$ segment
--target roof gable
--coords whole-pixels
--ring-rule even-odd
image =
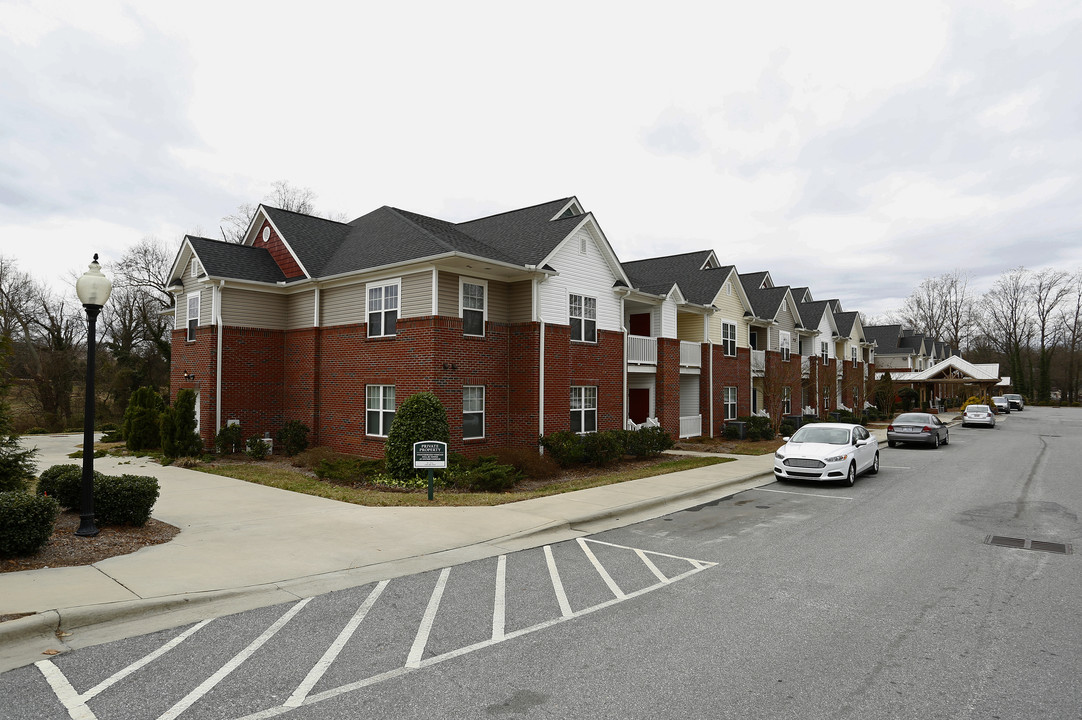
[[[199,261],[208,277],[266,283],[284,283],[288,280],[276,261],[266,249],[194,236],[186,236],[171,271],[170,280],[178,277],[189,255],[194,255]]]

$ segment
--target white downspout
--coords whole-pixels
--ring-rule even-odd
[[[708,389],[708,414],[709,430],[708,437],[713,437],[714,399],[714,380],[713,369],[714,345],[711,331],[710,320],[713,310],[711,313],[704,315],[704,331],[708,346],[708,370],[709,374]]]
[[[539,390],[538,405],[539,409],[538,428],[540,437],[545,434],[545,355],[546,323],[540,312],[541,305],[540,300],[540,285],[547,280],[548,275],[544,275],[536,279],[533,286],[534,314],[540,324],[539,347]],[[540,451],[543,455],[544,449],[540,447]]]
[[[215,438],[221,430],[222,386],[222,355],[223,341],[222,336],[223,332],[222,313],[222,290],[224,286],[224,280],[220,280],[218,286],[214,287],[216,335],[217,340],[216,363],[215,413]]]
[[[632,291],[628,288],[619,288],[620,296],[620,307],[621,329],[623,336],[623,368],[622,372],[623,384],[623,401],[622,399],[623,419],[621,429],[626,429],[629,418],[628,396],[629,392],[628,373],[628,347],[629,341],[628,330],[626,326],[626,310],[625,306],[626,298]]]

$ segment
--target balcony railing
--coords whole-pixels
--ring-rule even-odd
[[[766,360],[765,351],[755,350],[751,350],[751,366],[753,375],[762,376],[765,374],[766,364]]]
[[[701,343],[682,341],[680,343],[680,365],[686,367],[701,367]]]
[[[691,416],[684,416],[680,417],[680,428],[679,433],[680,438],[697,437],[702,435],[702,414]]]
[[[657,365],[657,339],[653,337],[649,337],[630,335],[627,337],[628,349],[628,362],[636,364],[644,364]]]

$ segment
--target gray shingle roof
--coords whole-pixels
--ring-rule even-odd
[[[797,288],[790,288],[794,299],[797,303],[812,302],[810,290],[808,287],[801,287]]]
[[[704,270],[700,269],[711,254],[712,250],[706,250],[622,263],[625,272],[635,288],[651,293],[661,295],[667,294],[677,284],[688,301],[700,305],[708,305],[713,302],[725,281],[733,270],[733,266],[723,266]]]
[[[315,278],[332,273],[325,272],[326,267],[350,229],[348,225],[326,219],[285,210],[264,205],[262,207],[307,271]],[[303,239],[303,242],[295,242],[294,238]]]
[[[877,344],[876,354],[911,354],[912,350],[907,348],[899,348],[899,340],[901,339],[902,327],[898,324],[891,325],[865,326],[864,331],[866,339]]]
[[[187,238],[208,275],[215,277],[223,277],[260,282],[276,283],[287,279],[269,252],[265,249],[199,237],[188,236]]]
[[[855,322],[858,316],[858,312],[854,311],[848,312],[838,312],[834,314],[835,321],[838,327],[839,334],[845,337],[849,337],[852,333]]]
[[[538,265],[564,240],[583,219],[583,214],[560,219],[552,220],[555,215],[574,198],[568,197],[533,206],[510,211],[454,225],[458,230],[503,253],[515,263],[522,265]]]
[[[829,305],[828,301],[816,301],[807,303],[798,303],[798,310],[804,327],[811,329],[817,329],[821,322],[825,311]]]
[[[747,273],[740,274],[741,281],[745,289],[760,289],[763,283],[767,278],[769,274],[768,271],[759,271],[761,272]]]

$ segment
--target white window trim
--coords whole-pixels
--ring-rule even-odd
[[[365,312],[364,317],[367,328],[366,333],[367,337],[395,337],[397,333],[397,321],[402,319],[402,299],[401,278],[393,278],[395,279],[378,280],[370,281],[365,284],[364,294],[365,302]],[[377,335],[371,334],[371,330],[370,315],[368,306],[369,302],[369,293],[371,289],[389,287],[394,286],[397,288],[396,329],[394,333],[386,333],[386,323],[382,321],[386,318],[381,318],[381,334]],[[388,309],[384,307],[379,311],[384,315]]]
[[[779,350],[783,360],[789,360],[791,353],[791,334],[787,331],[779,331]]]
[[[195,324],[198,328],[201,311],[201,291],[187,293],[186,300],[186,320],[185,329],[187,342],[194,342],[196,338],[194,330],[191,325],[191,301],[194,297],[196,301]]]
[[[597,344],[599,336],[597,316],[598,306],[598,302],[596,297],[578,293],[568,293],[567,303],[569,328],[573,324],[572,321],[577,318],[571,314],[571,298],[578,297],[582,299],[582,316],[578,318],[582,321],[582,337],[577,340],[572,337],[572,342],[577,342],[593,344]],[[594,318],[586,318],[586,300],[593,300],[594,304]],[[592,340],[586,339],[586,322],[592,321],[594,325],[594,336]]]
[[[193,257],[191,263],[191,269],[190,276],[193,278],[197,278],[199,273],[200,267],[199,262],[197,258]]]
[[[387,385],[373,384],[365,386],[366,407],[365,414],[365,432],[366,436],[386,438],[389,432],[389,427],[386,428],[382,427],[384,423],[384,414],[388,411],[383,408],[384,392],[386,388],[394,389],[395,385]],[[370,388],[380,388],[379,407],[374,409],[368,407],[368,392]],[[380,417],[380,429],[383,433],[372,432],[368,418],[368,413],[373,411],[378,412]],[[396,413],[398,408],[396,407],[389,412]],[[394,402],[397,403],[397,394]]]
[[[830,358],[829,349],[829,343],[825,341],[820,341],[820,357],[825,364]]]
[[[580,430],[577,434],[588,434],[597,432],[598,428],[598,397],[597,386],[570,386],[570,395],[574,395],[577,390],[581,396],[581,408],[570,408],[570,414],[580,413],[580,429],[586,426],[585,420],[586,412],[592,410],[594,414],[594,430]],[[587,389],[593,389],[593,407],[587,406]]]
[[[790,386],[783,386],[782,391],[782,407],[783,415],[792,415],[792,392]]]
[[[463,396],[465,401],[465,391],[468,389],[475,389],[479,388],[481,391],[481,411],[467,411],[463,407],[463,440],[481,440],[486,438],[486,391],[484,385],[474,385],[472,386],[463,386]],[[467,437],[465,434],[465,414],[480,414],[481,418],[481,434],[476,436],[471,436]]]
[[[481,286],[483,289],[483,299],[481,333],[477,335],[465,333],[465,326],[463,329],[465,334],[471,337],[484,337],[486,333],[486,325],[488,318],[489,289],[487,280],[473,278],[459,277],[459,317],[464,319],[465,315],[464,300],[464,286],[468,284]]]
[[[738,394],[736,386],[725,386],[723,389],[723,419],[728,420],[735,419],[738,415]],[[732,417],[729,416],[729,409],[730,405],[732,409]],[[729,399],[730,393],[732,397],[731,403]]]
[[[722,321],[722,337],[723,355],[727,357],[735,357],[737,354],[737,324],[730,322]],[[726,328],[731,329],[731,335],[726,338]],[[730,342],[731,343],[732,353],[729,352]]]

